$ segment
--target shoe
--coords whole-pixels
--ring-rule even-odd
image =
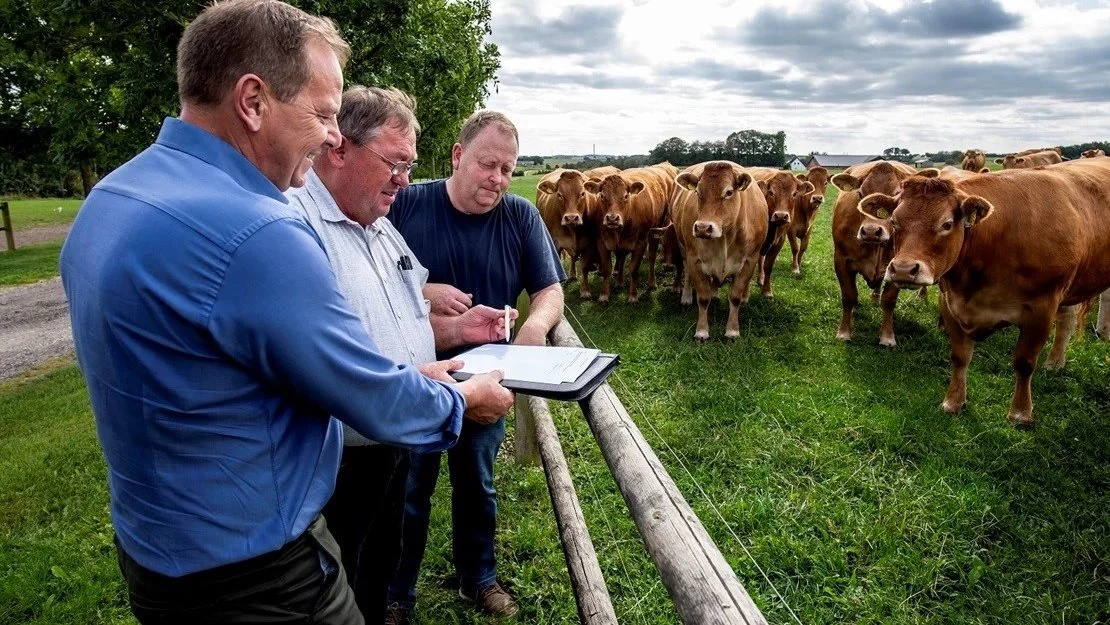
[[[408,625],[409,621],[409,609],[397,602],[392,602],[387,606],[384,621],[384,625]]]
[[[460,597],[476,603],[479,608],[497,617],[507,617],[515,615],[519,610],[519,606],[508,593],[496,582],[478,590],[475,596],[469,596],[460,586],[459,593]]]

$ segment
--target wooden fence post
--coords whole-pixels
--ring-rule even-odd
[[[518,393],[515,398],[514,405],[515,415],[514,438],[514,458],[519,464],[534,465],[538,464],[540,458],[539,445],[536,434],[536,427],[533,413],[529,401],[529,397]]]
[[[2,202],[0,205],[0,215],[2,215],[2,226],[0,229],[4,231],[8,250],[10,251],[15,249],[14,233],[13,233],[8,202]]]
[[[609,385],[604,384],[580,404],[590,427],[650,554],[683,622],[687,624],[766,625],[766,621],[709,535]],[[580,348],[583,344],[564,319],[552,332],[552,344]]]

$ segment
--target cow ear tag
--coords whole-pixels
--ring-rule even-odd
[[[876,217],[880,219],[888,219],[890,215],[889,211],[884,208],[880,208],[875,211]]]

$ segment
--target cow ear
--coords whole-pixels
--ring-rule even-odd
[[[978,173],[982,174],[989,173],[991,170],[987,167],[982,167],[979,171]]]
[[[691,191],[695,191],[699,182],[699,178],[693,174],[688,172],[683,172],[676,177],[676,183],[680,186]]]
[[[851,174],[843,173],[834,175],[831,181],[839,190],[847,192],[855,190],[860,187],[860,181]]]
[[[928,178],[935,178],[940,175],[940,171],[935,168],[925,168],[919,171],[915,174],[921,176]]]
[[[584,184],[585,190],[593,194],[599,193],[600,189],[600,184],[597,180],[591,179]]]
[[[968,228],[985,219],[993,212],[993,206],[990,202],[983,198],[978,196],[967,196],[961,200],[959,205],[965,227]]]
[[[766,194],[768,186],[767,182],[764,180],[758,180],[757,183],[760,190],[762,193]]]
[[[805,181],[798,185],[797,193],[803,195],[808,193],[812,193],[816,190],[814,186],[810,181]]]
[[[736,176],[734,183],[734,188],[737,192],[741,192],[747,189],[753,181],[751,175],[746,172],[741,172]],[[759,184],[763,189],[764,182],[760,180]]]
[[[1000,158],[997,158],[993,161],[997,164],[1004,164],[1004,159]]]
[[[798,173],[800,174],[795,174],[795,177],[800,181],[807,181],[807,179],[805,175]]]
[[[537,187],[538,190],[544,193],[551,194],[555,194],[556,190],[555,185],[549,180],[544,180],[539,183]]]
[[[631,184],[628,189],[630,194],[634,195],[638,194],[644,190],[645,186],[643,182],[637,181]]]
[[[890,218],[899,200],[895,197],[880,193],[874,193],[862,199],[857,206],[857,210],[867,216],[877,219],[885,220]]]
[[[1021,164],[1027,161],[1025,157],[1018,157],[1015,161],[1016,164]]]

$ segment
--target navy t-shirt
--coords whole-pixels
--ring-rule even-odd
[[[410,186],[400,191],[392,205],[388,218],[402,235],[422,265],[429,270],[428,282],[450,284],[473,297],[473,303],[502,308],[506,305],[515,307],[521,291],[533,294],[566,278],[555,247],[534,205],[520,196],[506,193],[494,209],[484,214],[472,215],[461,212],[451,204],[444,179]]]

